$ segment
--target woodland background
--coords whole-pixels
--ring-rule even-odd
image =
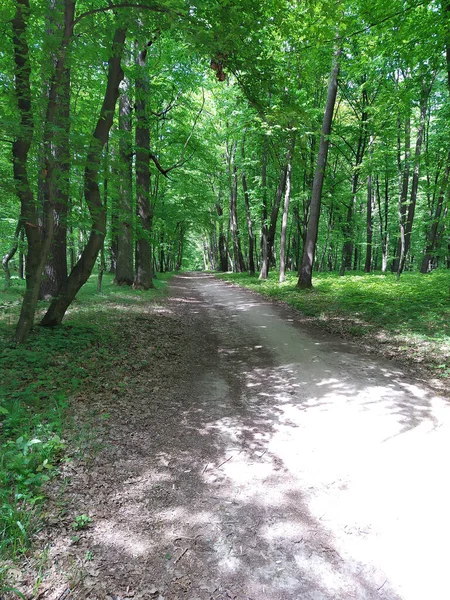
[[[149,289],[156,272],[195,268],[256,273],[266,279],[271,267],[300,273],[299,286],[311,287],[311,270],[344,273],[351,271],[380,272],[429,271],[450,266],[448,190],[450,167],[449,124],[449,4],[436,2],[251,2],[131,2],[112,4],[81,0],[9,0],[1,3],[0,79],[1,107],[0,166],[2,186],[0,245],[7,287],[11,274],[28,279],[15,339],[24,342],[31,328],[38,299],[53,299],[41,324],[57,325],[97,262],[101,271],[113,272],[116,283]]]

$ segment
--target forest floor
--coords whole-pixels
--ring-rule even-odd
[[[391,361],[363,353],[359,347],[311,326],[298,312],[204,274],[186,274],[173,278],[168,296],[162,301],[115,307],[121,354],[97,366],[95,392],[76,392],[71,406],[75,429],[85,429],[97,414],[90,434],[92,453],[61,465],[61,476],[48,484],[49,501],[46,524],[34,541],[40,550],[26,560],[14,583],[26,598],[37,600],[121,600],[126,598],[169,600],[364,600],[443,600],[450,597],[450,583],[447,577],[450,491],[446,463],[450,448],[450,404]]]

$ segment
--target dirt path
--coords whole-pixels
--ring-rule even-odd
[[[302,328],[298,314],[208,276],[195,274],[175,277],[166,307],[130,316],[129,354],[125,361],[123,381],[112,402],[111,394],[95,400],[99,409],[109,411],[109,444],[83,472],[73,467],[66,493],[70,500],[67,515],[50,536],[52,573],[43,583],[35,598],[57,600],[66,598],[192,600],[298,600],[378,599],[393,600],[449,599],[448,556],[450,490],[447,464],[450,447],[450,408],[446,401],[408,380],[391,364],[358,355],[357,350],[318,333],[314,338]],[[74,544],[70,524],[76,514],[88,513],[94,521]]]

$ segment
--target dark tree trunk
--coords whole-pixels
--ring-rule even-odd
[[[41,183],[44,196],[44,214],[53,209],[53,237],[48,255],[40,288],[40,299],[47,299],[55,297],[67,278],[67,220],[69,209],[70,141],[70,68],[55,54],[53,59],[55,71],[55,82],[50,86],[46,125],[44,136],[44,176]],[[67,46],[72,35],[75,0],[56,0],[52,5],[52,19],[58,30],[63,30],[63,44]],[[64,15],[63,23],[59,23],[61,11]]]
[[[410,251],[411,245],[411,236],[415,213],[419,181],[420,162],[421,158],[422,146],[426,119],[428,100],[431,91],[435,76],[433,75],[431,83],[427,86],[423,86],[421,97],[419,125],[417,135],[414,162],[414,167],[409,204],[405,223],[403,241],[398,265],[397,276],[399,277],[403,271],[405,266],[405,261]]]
[[[359,128],[358,143],[355,156],[355,163],[353,169],[351,192],[351,198],[348,206],[344,230],[344,235],[345,239],[342,251],[342,259],[340,271],[340,275],[343,276],[346,270],[351,269],[354,250],[354,213],[357,195],[360,171],[361,165],[365,154],[367,143],[367,123],[368,115],[366,109],[368,102],[367,93],[364,89],[362,97],[363,106]]]
[[[376,194],[380,224],[381,249],[382,257],[382,262],[381,269],[383,273],[387,271],[387,266],[389,246],[388,221],[389,195],[389,178],[387,173],[385,173],[385,180],[384,201],[383,210],[381,204],[381,196],[378,175],[376,179]]]
[[[115,283],[119,285],[133,285],[133,235],[132,216],[133,212],[132,199],[132,158],[133,154],[131,134],[131,112],[130,83],[128,79],[124,79],[124,85],[119,101],[119,130],[120,134],[119,145],[119,155],[118,168],[119,182],[117,212],[118,221],[116,270]]]
[[[110,261],[110,266],[109,273],[115,275],[117,268],[118,240],[118,236],[117,234],[119,226],[119,222],[117,214],[117,201],[112,194],[111,201],[111,206],[110,229],[111,241],[109,249]]]
[[[28,177],[28,156],[33,137],[34,127],[31,100],[31,88],[30,84],[31,72],[27,39],[27,27],[26,23],[29,13],[29,0],[17,0],[15,13],[12,21],[14,58],[14,79],[17,107],[20,121],[18,134],[12,145],[13,169],[16,192],[21,204],[21,219],[24,223],[28,246],[28,251],[26,263],[26,289],[15,334],[15,341],[20,344],[26,341],[33,325],[42,274],[53,231],[53,215],[50,209],[39,225],[38,212]]]
[[[326,105],[323,120],[318,156],[311,197],[310,214],[303,253],[301,269],[297,287],[304,288],[312,288],[312,272],[314,261],[318,232],[320,214],[322,190],[325,170],[327,161],[329,142],[329,137],[331,130],[334,109],[337,93],[337,84],[339,72],[339,61],[342,51],[339,47],[335,53],[328,89]]]
[[[450,172],[450,151],[447,157],[447,163],[440,189],[437,202],[434,213],[432,223],[427,235],[427,240],[426,251],[421,263],[420,272],[425,273],[431,271],[432,265],[432,259],[437,247],[438,233],[440,223],[448,187]]]
[[[227,248],[226,244],[226,240],[223,227],[223,210],[221,204],[221,199],[220,194],[218,201],[216,205],[216,210],[219,217],[219,232],[218,247],[219,251],[220,271],[223,272],[227,272],[228,268]]]
[[[136,155],[136,207],[139,224],[136,245],[136,262],[134,288],[146,290],[154,287],[153,276],[152,247],[151,243],[153,223],[153,213],[150,198],[150,134],[146,111],[146,97],[148,90],[145,68],[147,48],[136,53],[136,65],[138,73],[136,80],[136,129],[135,133]],[[163,270],[163,265],[161,265],[161,273]]]
[[[289,156],[289,149],[281,173],[275,196],[274,203],[272,207],[270,218],[270,223],[264,232],[264,237],[262,241],[263,250],[262,263],[259,279],[267,279],[270,264],[274,264],[274,248],[276,229],[281,201],[285,187],[288,168]]]
[[[98,181],[102,150],[107,142],[114,115],[116,104],[119,94],[119,87],[124,75],[121,66],[121,59],[123,52],[126,34],[126,28],[119,27],[114,34],[111,56],[109,62],[106,90],[99,118],[92,137],[87,157],[84,178],[84,190],[85,198],[92,220],[90,235],[87,243],[78,261],[60,291],[57,298],[53,300],[41,324],[47,326],[55,326],[61,323],[67,309],[74,299],[77,293],[87,280],[92,272],[99,251],[103,245],[106,231],[106,210],[101,199]]]
[[[249,257],[249,271],[250,275],[255,275],[254,250],[254,242],[253,225],[251,217],[249,196],[245,168],[244,164],[241,177],[244,196],[247,223],[248,235],[249,249],[248,253]],[[243,162],[245,162],[245,156],[244,139],[242,142],[241,151]]]
[[[181,269],[182,265],[184,245],[185,232],[185,228],[183,223],[180,223],[180,231],[178,239],[177,258],[176,257],[175,267],[175,271],[179,271]]]
[[[23,250],[23,246],[25,235],[24,229],[23,226],[20,232],[19,257],[19,267],[18,274],[20,279],[23,280],[25,277],[25,256]]]

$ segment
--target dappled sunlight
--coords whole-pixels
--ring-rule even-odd
[[[172,296],[170,299],[171,302],[179,302],[191,304],[197,304],[201,303],[201,301],[197,299],[193,298],[181,298]]]
[[[144,556],[153,550],[153,541],[151,535],[145,536],[131,529],[123,529],[118,526],[116,521],[103,521],[95,526],[94,534],[98,541],[107,546],[111,546],[121,553],[125,553],[134,558]],[[129,514],[130,523],[134,522],[133,515]]]
[[[400,368],[358,354],[328,338],[312,339],[298,327],[298,318],[282,319],[286,313],[267,302],[253,303],[250,295],[231,290],[211,277],[180,276],[191,282],[182,293],[178,285],[174,290],[172,309],[185,311],[195,328],[205,325],[200,347],[187,357],[183,354],[173,369],[162,374],[164,385],[125,389],[123,409],[117,404],[115,426],[123,433],[110,450],[115,490],[108,490],[89,535],[92,548],[107,548],[109,561],[121,570],[124,587],[138,583],[138,591],[154,587],[171,600],[179,599],[330,600],[406,600],[443,599],[442,590],[448,589],[443,546],[450,534],[448,514],[450,491],[442,461],[450,452],[450,408],[447,401],[405,378]],[[173,343],[161,352],[172,352],[181,344],[174,324]],[[101,456],[92,468],[102,476]],[[193,288],[196,280],[203,282],[197,294]],[[179,369],[187,359],[188,370]]]

